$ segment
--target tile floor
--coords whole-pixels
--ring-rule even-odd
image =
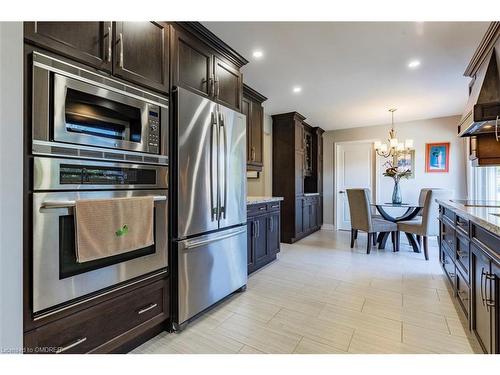
[[[320,231],[293,245],[284,244],[278,260],[250,276],[246,292],[234,295],[192,323],[180,334],[162,333],[134,350],[133,353],[311,353],[469,353],[479,352],[477,344],[463,328],[455,305],[448,292],[445,277],[438,262],[438,250],[434,243],[430,250],[430,261],[426,262],[423,255],[411,252],[409,246],[402,243],[400,253],[391,253],[389,243],[386,251],[373,249],[370,255],[365,254],[365,239],[362,234],[354,249],[349,249],[349,233],[341,232]]]

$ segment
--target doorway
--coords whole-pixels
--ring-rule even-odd
[[[376,193],[375,162],[373,147],[373,141],[365,140],[367,141],[343,142],[335,143],[335,179],[334,202],[335,225],[337,230],[351,230],[349,207],[346,190],[347,188],[367,188],[371,189],[373,199]]]

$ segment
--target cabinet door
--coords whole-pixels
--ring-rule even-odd
[[[304,232],[303,219],[303,209],[304,211],[303,203],[303,199],[304,198],[300,197],[296,199],[295,206],[295,237],[296,237]]]
[[[488,353],[491,353],[492,345],[491,335],[492,329],[490,308],[487,303],[487,299],[488,285],[486,277],[490,272],[490,263],[489,258],[484,255],[475,245],[471,244],[472,256],[473,281],[474,281],[472,306],[473,310],[473,315],[472,328],[484,350]]]
[[[491,268],[491,272],[492,276],[490,289],[488,297],[490,298],[492,318],[492,353],[500,354],[500,266],[492,261]]]
[[[251,163],[252,156],[251,135],[251,118],[250,114],[251,106],[251,101],[243,97],[242,102],[242,112],[246,117],[246,126],[247,142],[246,140],[247,148],[247,164]]]
[[[145,22],[115,22],[115,56],[113,74],[122,78],[163,92],[168,92],[168,25],[164,23],[143,21]]]
[[[187,33],[175,28],[172,32],[171,44],[172,48],[172,85],[183,87],[205,97],[210,97],[214,95],[213,69],[213,54],[210,48],[199,40]]]
[[[274,257],[277,252],[279,252],[280,244],[280,213],[279,211],[269,215],[268,220],[268,251],[270,256]]]
[[[216,100],[223,105],[241,112],[242,84],[241,74],[237,68],[216,57],[215,56],[214,61],[215,96]]]
[[[256,102],[252,102],[251,109],[250,114],[251,112],[251,162],[254,166],[258,166],[262,170],[263,162],[263,108],[261,104]]]
[[[255,254],[255,262],[257,266],[260,263],[265,263],[269,255],[267,244],[268,240],[267,239],[268,228],[267,227],[267,216],[261,216],[254,219],[256,223],[256,232],[254,240],[255,242],[254,246]]]
[[[254,271],[255,263],[255,258],[254,260],[255,255],[254,250],[254,232],[255,234],[254,226],[255,228],[255,223],[252,219],[248,218],[247,223],[247,266],[248,274],[249,274]]]
[[[318,202],[316,199],[311,206],[311,217],[310,222],[311,220],[311,228],[316,229],[318,225]]]
[[[303,165],[304,153],[300,151],[295,151],[295,194],[298,195],[302,195],[304,192],[304,172]]]
[[[112,67],[112,26],[111,22],[24,22],[24,37],[30,41],[38,45],[60,54],[92,66],[98,69],[111,71]]]
[[[304,232],[308,232],[311,228],[311,205],[305,201],[304,200],[303,217],[303,230]]]

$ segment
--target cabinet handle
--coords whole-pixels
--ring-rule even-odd
[[[481,270],[480,285],[480,292],[482,301],[482,305],[485,306],[485,301],[483,287],[483,278],[485,274],[484,272],[484,268],[483,266]]]
[[[142,308],[142,309],[138,311],[138,315],[140,315],[157,307],[158,305],[159,304],[155,303],[148,306],[149,307]]]
[[[214,89],[213,78],[211,77],[207,79],[209,80],[204,80],[204,83],[207,83],[207,94],[212,97],[214,96]]]
[[[258,221],[256,221],[256,225],[257,231],[256,237],[259,237],[260,235],[260,222]]]
[[[108,62],[111,62],[112,56],[112,30],[111,26],[108,26]]]
[[[460,258],[467,257],[468,253],[469,252],[457,250],[457,254]]]
[[[261,211],[266,209],[266,207],[264,206],[260,207],[259,206],[259,210],[261,210]]]
[[[123,42],[123,33],[119,33],[120,39],[120,58],[119,65],[123,70],[124,64],[124,56],[123,49],[124,51]]]
[[[495,123],[495,137],[497,142],[498,142],[500,138],[498,134],[498,124],[499,116],[497,115]]]
[[[216,77],[214,81],[214,85],[216,86],[215,98],[219,98],[220,84],[218,77]]]
[[[83,338],[78,339],[70,344],[66,345],[67,346],[60,347],[57,349],[55,353],[58,354],[62,353],[81,344],[87,340],[87,337],[83,337]]]
[[[271,208],[279,208],[279,205],[272,205]]]
[[[493,307],[495,306],[495,302],[494,298],[492,298],[491,294],[492,290],[491,283],[494,283],[497,276],[486,271],[485,276],[485,303],[488,310],[489,312],[489,307]],[[489,288],[489,292],[488,294],[488,290],[486,287],[486,281],[489,281],[490,286]]]
[[[252,146],[251,151],[251,161],[255,161],[255,147]]]
[[[269,217],[269,231],[272,232],[273,230],[273,217],[271,217],[273,216]]]

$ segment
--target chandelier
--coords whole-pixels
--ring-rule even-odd
[[[373,144],[377,155],[386,158],[393,156],[406,155],[413,147],[413,139],[407,139],[403,142],[399,142],[396,136],[396,133],[394,127],[394,112],[398,109],[389,109],[389,112],[391,112],[392,119],[391,124],[391,129],[389,132],[388,144],[377,141]]]

